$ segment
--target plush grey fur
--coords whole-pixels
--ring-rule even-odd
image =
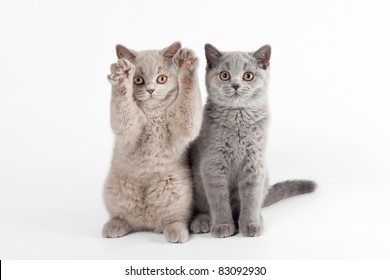
[[[104,237],[120,237],[133,231],[148,231],[163,232],[168,241],[181,243],[188,240],[188,225],[190,221],[193,195],[190,169],[187,158],[187,148],[199,133],[201,122],[201,99],[196,70],[199,62],[192,50],[181,49],[180,43],[177,42],[160,51],[146,51],[136,52],[119,45],[117,47],[118,62],[111,65],[111,73],[108,78],[112,85],[111,108],[111,124],[115,137],[115,146],[110,171],[105,184],[104,193],[105,202],[111,218],[105,225],[102,232]],[[167,77],[163,82],[159,80],[162,76]]]
[[[269,205],[281,199],[295,195],[314,191],[315,183],[311,181],[288,181],[269,186],[265,158],[265,154],[269,121],[269,112],[267,96],[269,81],[271,48],[267,45],[252,53],[240,52],[221,52],[207,43],[205,47],[207,61],[206,80],[208,99],[204,111],[203,122],[200,135],[191,147],[191,158],[195,192],[194,215],[191,225],[191,230],[196,233],[209,232],[211,223],[211,234],[216,237],[227,237],[236,233],[237,226],[244,236],[257,236],[263,233],[263,225],[261,215],[261,207]],[[226,71],[231,77],[226,80]],[[251,79],[253,74],[253,80],[248,81],[243,78]],[[220,77],[224,72],[225,76]]]

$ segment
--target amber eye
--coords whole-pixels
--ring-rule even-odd
[[[246,72],[243,76],[243,79],[246,81],[252,81],[254,79],[254,75],[250,72]]]
[[[133,82],[137,85],[142,85],[144,82],[143,78],[139,76],[135,77],[134,76]]]
[[[228,72],[224,71],[219,74],[219,78],[223,81],[228,81],[230,78],[230,74]]]
[[[144,79],[141,78],[143,77],[141,77],[137,76],[139,77],[134,77],[133,81],[134,83],[134,84],[138,85],[142,85],[144,83]]]
[[[161,75],[157,77],[157,82],[160,84],[165,84],[167,82],[168,78],[168,77],[164,75]]]

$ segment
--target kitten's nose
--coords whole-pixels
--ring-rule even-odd
[[[240,86],[238,84],[233,84],[232,86],[236,91]]]
[[[147,93],[148,91],[151,95],[155,90],[156,89],[147,89]]]

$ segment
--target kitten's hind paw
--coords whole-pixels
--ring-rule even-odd
[[[108,222],[104,225],[102,232],[103,237],[110,238],[116,238],[121,237],[127,234],[131,231],[131,227],[123,220],[117,218],[113,218]]]
[[[182,70],[188,70],[191,72],[195,71],[198,65],[198,59],[195,55],[195,54],[192,50],[185,48],[179,50],[173,58],[173,61],[179,71]]]
[[[190,228],[193,233],[205,233],[210,232],[210,218],[208,214],[197,214],[192,220]]]
[[[107,76],[109,81],[113,84],[122,84],[129,76],[133,74],[135,70],[135,66],[126,59],[120,59],[116,62],[118,63],[113,63],[111,66],[111,74]]]
[[[236,229],[234,224],[219,224],[217,225],[213,225],[211,229],[211,232],[214,237],[221,238],[229,237],[235,234],[236,233]]]
[[[174,243],[183,243],[189,240],[189,233],[186,224],[180,222],[176,222],[166,226],[163,231],[165,237],[167,241]]]

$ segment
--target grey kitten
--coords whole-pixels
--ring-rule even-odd
[[[235,234],[237,226],[244,236],[257,236],[263,233],[263,225],[261,215],[261,207],[270,205],[284,198],[303,193],[312,192],[315,188],[315,182],[305,180],[287,181],[269,186],[265,159],[265,153],[269,120],[269,112],[267,95],[269,81],[271,48],[268,44],[253,53],[239,52],[221,52],[211,45],[206,43],[205,48],[207,62],[206,79],[208,98],[204,111],[203,121],[200,135],[194,143],[191,149],[191,157],[195,191],[194,214],[190,229],[195,233],[210,232],[210,214],[211,216],[211,234],[216,237],[227,237]]]
[[[181,48],[181,44],[177,42],[160,51],[131,51],[121,45],[117,45],[118,62],[111,65],[111,73],[108,78],[112,85],[111,108],[111,126],[115,136],[115,146],[110,171],[105,184],[104,193],[105,202],[111,218],[105,225],[102,232],[104,237],[120,237],[133,231],[148,231],[163,232],[169,242],[184,242],[188,240],[188,225],[190,221],[193,195],[190,169],[187,158],[187,149],[191,141],[195,139],[199,132],[201,124],[201,99],[196,70],[199,61],[191,50]]]

